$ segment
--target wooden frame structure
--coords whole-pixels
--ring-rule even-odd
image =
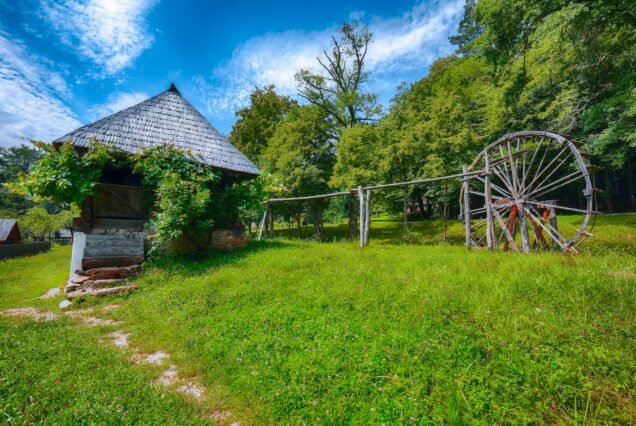
[[[367,186],[339,192],[300,197],[270,199],[263,202],[268,208],[262,218],[258,235],[260,241],[263,236],[263,229],[271,210],[268,206],[282,202],[298,202],[344,196],[358,197],[359,209],[359,238],[360,248],[369,245],[370,219],[372,192],[377,190],[459,179],[463,180],[460,195],[460,217],[464,223],[466,249],[486,247],[490,251],[497,251],[503,242],[503,250],[526,252],[559,248],[563,253],[576,252],[576,247],[591,234],[586,230],[592,214],[597,213],[593,209],[593,197],[594,189],[590,177],[598,168],[585,162],[589,156],[579,151],[580,143],[562,135],[544,131],[526,131],[508,134],[489,145],[479,153],[471,165],[463,167],[462,173],[444,176],[409,181]],[[575,208],[562,205],[549,197],[555,190],[573,184],[585,199],[583,208]],[[582,222],[573,235],[567,236],[557,228],[557,210],[584,214]],[[515,237],[517,230],[520,234],[519,246]],[[477,204],[478,208],[470,207]]]

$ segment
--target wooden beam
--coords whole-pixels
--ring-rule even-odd
[[[406,186],[416,184],[427,183],[447,180],[460,178],[471,177],[483,176],[485,172],[481,171],[474,171],[476,172],[471,172],[451,175],[432,178],[421,179],[417,180],[402,182],[386,184],[364,187],[363,189],[367,190],[371,190],[388,188]]]
[[[333,193],[308,196],[297,197],[281,198],[269,199],[263,202],[263,204],[267,204],[279,202],[287,202],[300,201],[321,199],[335,197],[340,196],[351,195],[352,192],[355,192],[355,190],[351,190],[349,191],[345,191]]]
[[[470,198],[470,194],[469,179],[466,175],[468,172],[468,166],[463,166],[464,181],[463,196],[463,213],[465,236],[465,240],[466,248],[470,251],[472,246],[471,239],[471,221]]]
[[[263,215],[262,219],[260,223],[258,235],[258,241],[261,241],[263,233],[263,228],[264,228],[268,213],[268,209],[266,209]]]
[[[364,195],[363,191],[362,186],[358,186],[357,190],[358,194],[359,202],[359,225],[360,229],[359,231],[360,247],[364,247],[364,232],[366,220],[365,216]]]
[[[496,239],[494,235],[494,226],[492,212],[491,198],[490,175],[490,162],[489,157],[487,152],[484,154],[485,162],[484,192],[484,193],[487,218],[486,223],[486,232],[488,251],[494,251]]]
[[[368,246],[369,242],[370,224],[370,219],[371,197],[371,190],[366,190],[365,209],[365,215],[364,238],[364,246]]]

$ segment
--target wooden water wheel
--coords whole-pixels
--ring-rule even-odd
[[[491,250],[538,251],[557,249],[567,252],[576,251],[577,245],[589,235],[586,229],[593,213],[593,186],[590,176],[594,169],[586,161],[587,155],[578,150],[580,143],[558,134],[541,131],[525,131],[508,134],[486,147],[475,159],[467,171],[483,171],[482,175],[465,181],[460,200],[462,215],[470,224],[470,244],[476,248],[487,247]]]

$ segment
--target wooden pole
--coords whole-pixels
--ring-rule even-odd
[[[370,219],[371,197],[371,190],[366,190],[365,209],[365,215],[364,238],[364,246],[368,246],[369,242],[370,224]]]
[[[486,232],[488,251],[492,252],[495,248],[494,243],[495,242],[493,221],[492,212],[491,198],[490,175],[490,162],[489,157],[487,152],[484,153],[485,163],[485,173],[484,182],[485,186],[484,191],[486,213],[487,215],[486,227]]]
[[[265,225],[266,217],[267,219],[268,210],[266,210],[263,215],[262,219],[260,223],[258,235],[258,241],[261,241],[263,233],[263,229]]]
[[[519,214],[519,224],[521,236],[521,242],[522,252],[526,253],[530,252],[530,242],[528,230],[527,217],[525,211],[523,202],[517,203]]]
[[[447,181],[444,181],[444,194],[443,215],[443,241],[447,243],[447,226],[448,206],[448,199],[447,194],[448,190],[447,185]]]
[[[471,240],[471,222],[470,199],[470,193],[469,180],[468,176],[464,176],[463,200],[463,213],[465,236],[465,242],[467,250],[471,250],[472,245]],[[464,175],[468,172],[468,167],[463,165],[463,171]]]
[[[550,208],[549,218],[549,222],[550,226],[555,232],[556,233],[558,233],[557,219],[557,215],[556,210],[553,206],[552,208]],[[555,248],[559,248],[558,244],[557,243],[553,241],[553,245]]]
[[[358,194],[359,202],[359,227],[360,227],[359,231],[360,247],[364,247],[364,237],[365,217],[365,213],[364,196],[362,186],[358,186],[357,190]]]

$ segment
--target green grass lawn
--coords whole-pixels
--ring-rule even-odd
[[[399,221],[373,221],[370,247],[360,251],[355,242],[343,241],[346,225],[327,227],[328,244],[280,239],[251,243],[248,249],[229,254],[213,253],[199,260],[162,262],[136,280],[141,289],[129,296],[83,302],[87,306],[118,301],[122,306],[111,317],[125,321],[133,345],[145,351],[167,350],[176,364],[206,385],[209,397],[204,407],[193,407],[185,401],[150,388],[149,371],[128,365],[124,356],[96,343],[95,331],[73,327],[65,321],[41,324],[3,319],[0,352],[0,410],[14,417],[20,406],[47,412],[49,421],[63,420],[92,402],[99,406],[95,419],[113,421],[197,419],[198,410],[228,409],[244,423],[509,423],[606,422],[629,423],[636,415],[636,341],[636,215],[600,216],[594,234],[578,255],[465,252],[460,224],[450,222],[450,244],[440,244],[441,229],[435,221],[414,223],[408,240],[435,243],[431,245],[404,244]],[[0,263],[0,303],[2,307],[25,305],[53,306],[55,302],[35,301],[33,297],[62,282],[68,267],[68,249],[58,249],[49,254]],[[94,368],[102,357],[117,366],[111,370]],[[87,359],[73,370],[65,369],[69,359]],[[31,399],[29,388],[54,389]],[[62,396],[69,383],[80,401]],[[116,409],[108,405],[115,391],[119,392]],[[49,353],[52,364],[48,366],[42,353]],[[559,224],[568,227],[567,216]]]

